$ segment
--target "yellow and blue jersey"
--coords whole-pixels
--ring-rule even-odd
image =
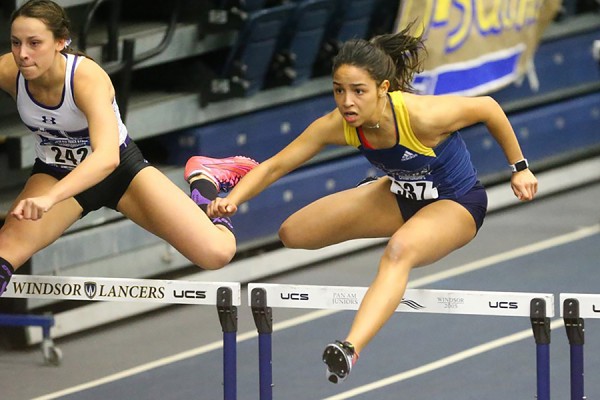
[[[374,149],[369,146],[361,132],[361,128],[355,128],[344,122],[344,132],[347,144],[357,147],[370,163],[385,173],[392,180],[391,191],[415,200],[443,199],[448,198],[452,199],[460,197],[469,191],[477,181],[477,172],[471,161],[470,155],[462,137],[458,131],[454,132],[444,141],[433,148],[425,146],[417,139],[409,123],[408,111],[405,105],[401,91],[388,93],[389,98],[395,118],[396,132],[396,145],[390,148],[382,149]]]

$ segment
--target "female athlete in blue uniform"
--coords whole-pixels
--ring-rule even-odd
[[[136,223],[171,244],[194,264],[207,269],[221,268],[231,260],[237,249],[229,218],[209,219],[203,210],[219,191],[230,189],[256,162],[241,156],[220,160],[198,157],[186,168],[185,177],[191,185],[191,199],[162,173],[148,163],[130,137],[120,117],[113,86],[109,77],[94,61],[69,48],[69,21],[62,7],[49,0],[30,0],[15,11],[11,18],[11,53],[0,56],[0,88],[15,98],[20,118],[35,137],[36,158],[31,175],[13,205],[0,231],[0,295],[4,292],[13,272],[39,250],[54,242],[71,225],[89,212],[104,206],[117,210]]]
[[[528,168],[515,134],[503,110],[491,97],[427,96],[414,94],[411,85],[414,75],[421,67],[420,53],[424,48],[421,38],[409,36],[407,27],[403,32],[378,36],[369,41],[353,39],[342,46],[333,63],[333,93],[337,109],[314,121],[292,143],[248,173],[227,197],[215,199],[208,208],[209,216],[232,216],[239,205],[260,193],[272,183],[309,160],[328,145],[349,145],[355,147],[373,164],[387,175],[373,182],[324,197],[293,214],[280,227],[279,235],[285,246],[292,248],[315,249],[356,238],[389,237],[375,277],[362,302],[346,339],[329,344],[323,354],[329,380],[336,383],[346,379],[359,354],[395,311],[403,297],[412,268],[433,263],[471,241],[482,224],[487,208],[487,194],[478,180],[467,149],[458,131],[462,128],[482,122],[503,150],[509,165],[513,166],[511,185],[515,195],[522,201],[532,200],[537,190],[537,180]]]

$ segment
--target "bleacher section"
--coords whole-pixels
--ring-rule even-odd
[[[274,55],[270,64],[267,80],[267,87],[273,87],[283,85],[298,85],[302,84],[312,77],[312,73],[319,51],[324,40],[327,29],[331,21],[336,4],[334,0],[296,0],[297,4],[291,16],[279,36]]]
[[[128,129],[147,157],[187,192],[182,176],[183,166],[189,155],[200,154],[216,157],[243,154],[264,161],[296,137],[311,121],[333,108],[328,63],[341,39],[390,29],[399,4],[389,0],[354,0],[354,7],[341,0],[251,1],[214,1],[172,0],[166,3],[135,0],[58,0],[76,16],[77,35],[73,44],[85,43],[86,51],[110,72],[120,93],[119,104],[126,111]],[[519,83],[492,94],[505,108],[535,172],[600,154],[600,57],[592,51],[594,41],[600,40],[600,7],[596,1],[564,1],[562,15],[547,29],[535,58],[536,74]],[[148,278],[188,272],[191,266],[168,245],[110,210],[101,210],[80,221],[59,240],[34,256],[21,272],[40,274]],[[284,217],[317,198],[350,187],[376,171],[351,148],[329,149],[302,168],[280,180],[261,195],[242,206],[235,218],[240,258],[278,247],[277,230]],[[24,182],[33,160],[32,138],[19,122],[14,104],[8,96],[0,95],[0,212],[3,216]],[[462,131],[483,180],[488,186],[509,179],[510,173],[500,150],[483,128],[476,126]],[[65,305],[24,300],[8,302],[0,299],[0,311],[60,311]],[[303,3],[319,8],[311,26],[292,19]],[[293,32],[282,30],[293,26],[305,30],[304,42],[311,41],[311,49],[297,50]],[[9,11],[23,1],[4,1],[0,25],[7,35]],[[111,42],[110,27],[116,25],[117,39]],[[9,52],[8,42],[0,41],[4,51]],[[254,31],[262,19],[264,30]],[[98,8],[93,16],[88,15],[92,7]],[[326,28],[316,22],[328,21]]]

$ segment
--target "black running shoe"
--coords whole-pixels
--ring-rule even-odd
[[[334,343],[327,345],[322,356],[323,362],[327,365],[326,376],[329,381],[336,384],[345,380],[348,376],[357,358],[357,355],[352,344],[348,342],[335,341]]]

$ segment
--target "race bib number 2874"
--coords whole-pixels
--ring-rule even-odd
[[[392,180],[390,190],[395,193],[413,200],[429,200],[438,198],[438,193],[437,188],[433,186],[433,182],[425,180],[415,181],[404,181]]]

